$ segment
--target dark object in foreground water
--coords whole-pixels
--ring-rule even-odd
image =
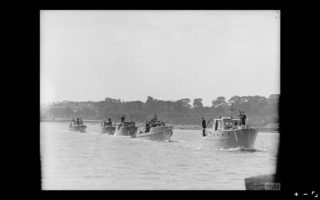
[[[275,177],[275,175],[261,175],[259,176],[247,178],[245,180],[245,184],[246,190],[266,190],[266,183],[274,183]]]

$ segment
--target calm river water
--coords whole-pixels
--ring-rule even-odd
[[[279,137],[279,133],[258,133],[254,151],[248,151],[239,149],[221,150],[212,148],[209,140],[202,139],[201,130],[184,130],[174,129],[170,142],[162,142],[131,138],[121,138],[98,133],[100,124],[87,123],[87,129],[85,133],[68,131],[69,123],[40,122],[40,142],[42,185],[42,190],[245,190],[245,179],[253,176],[271,174],[275,173],[276,167],[276,159]]]

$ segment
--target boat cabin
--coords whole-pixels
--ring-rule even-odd
[[[156,121],[154,122],[150,122],[150,125],[151,127],[164,126],[166,125],[165,122],[160,121]]]
[[[236,128],[242,125],[241,122],[242,121],[238,118],[224,117],[218,119],[214,119],[214,122],[212,126],[212,129],[217,130],[227,130],[231,129]]]
[[[73,121],[72,120],[71,125],[74,126],[78,125],[77,121]],[[79,122],[79,125],[83,125],[83,122]]]
[[[124,127],[129,127],[133,126],[134,127],[135,126],[135,122],[131,121],[131,122],[126,121],[122,122],[124,123]]]

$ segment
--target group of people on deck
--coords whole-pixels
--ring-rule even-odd
[[[74,125],[83,125],[83,122],[82,118],[77,118],[76,121],[73,117],[71,124]]]
[[[240,114],[238,117],[239,117],[241,121],[241,125],[245,125],[246,115],[245,115],[243,110],[242,112],[240,111],[239,110]],[[204,118],[202,118],[202,124],[203,131],[202,133],[204,138],[206,136],[205,131],[207,123],[206,122]],[[237,122],[235,122],[234,126],[238,126]],[[219,116],[219,120],[221,117],[222,116]],[[209,119],[208,123],[210,121]]]
[[[130,126],[128,127],[132,126],[135,126],[135,121],[134,123],[131,118],[131,121],[132,122],[129,122],[125,121],[126,117],[125,115],[122,115],[120,119],[121,119],[121,123],[119,124],[118,129],[122,126],[126,127]]]
[[[165,123],[161,121],[163,120],[158,120],[157,115],[154,115],[154,119],[153,117],[150,121],[146,121],[146,132],[147,132],[149,131],[151,127],[162,126],[160,125],[165,126]]]

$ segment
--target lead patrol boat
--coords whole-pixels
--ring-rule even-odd
[[[215,119],[214,120],[211,126],[205,129],[205,139],[209,139],[212,143],[212,145],[216,148],[228,149],[233,148],[244,148],[253,149],[254,145],[258,132],[257,130],[252,128],[244,123],[245,120],[241,120],[241,118],[234,118],[230,117],[223,117]]]

